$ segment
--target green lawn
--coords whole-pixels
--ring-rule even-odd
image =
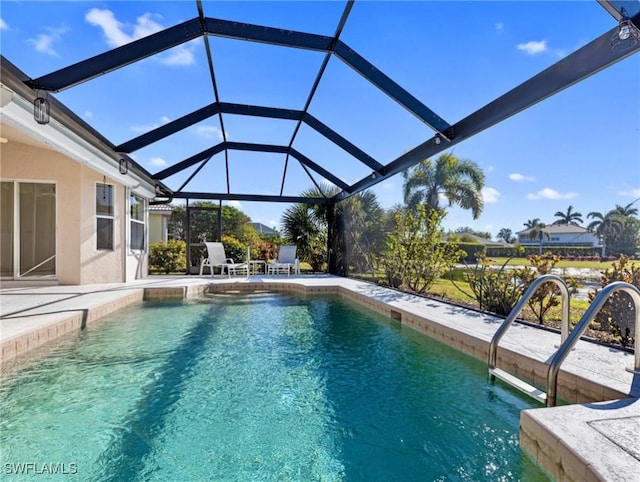
[[[429,296],[440,298],[456,303],[466,304],[477,309],[477,303],[455,286],[450,280],[438,279],[432,286],[429,291]],[[589,301],[571,299],[570,304],[570,323],[576,324],[589,306]],[[551,309],[547,318],[546,325],[553,326],[561,320],[561,307],[558,306]],[[468,282],[460,281],[456,281],[456,285],[466,292],[471,293]],[[535,318],[527,307],[523,313],[525,319],[535,322]]]
[[[574,268],[597,269],[604,270],[611,267],[612,261],[606,261],[602,262],[598,261],[580,261],[560,260],[556,265],[557,268]],[[508,265],[530,266],[531,264],[527,258],[514,258],[510,259],[506,258],[490,258],[492,262],[492,265],[502,266],[506,261]]]

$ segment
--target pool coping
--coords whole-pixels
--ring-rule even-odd
[[[65,287],[14,288],[0,289],[0,340],[2,364],[70,332],[75,332],[110,313],[143,300],[189,298],[208,292],[284,291],[305,294],[339,295],[376,311],[408,328],[425,334],[486,362],[490,338],[503,320],[498,317],[476,312],[435,300],[414,296],[359,280],[329,276],[304,276],[254,276],[250,278],[202,277],[152,277],[132,283]],[[520,430],[521,447],[556,480],[586,481],[605,480],[633,481],[640,472],[640,456],[636,456],[635,437],[624,438],[624,433],[640,434],[640,376],[625,372],[624,367],[633,363],[633,354],[581,341],[562,367],[558,380],[558,395],[574,405],[521,411]],[[538,386],[543,386],[546,375],[545,361],[552,354],[559,335],[516,323],[501,342],[498,352],[498,366]],[[613,426],[617,434],[612,437]]]

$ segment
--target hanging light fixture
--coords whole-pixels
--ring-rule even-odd
[[[49,123],[50,119],[50,106],[49,102],[46,97],[38,96],[34,101],[34,118],[36,122],[43,125]]]
[[[120,158],[119,163],[119,173],[125,176],[128,172],[128,167],[129,167],[127,158]]]

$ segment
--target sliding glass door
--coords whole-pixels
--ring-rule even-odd
[[[56,218],[56,184],[44,183],[16,182],[2,182],[1,191],[2,199],[0,222],[2,231],[1,268],[2,277],[25,278],[53,278],[56,274],[56,238],[55,234]]]

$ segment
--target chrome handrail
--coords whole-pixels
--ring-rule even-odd
[[[541,285],[550,282],[555,283],[560,289],[562,297],[561,343],[563,344],[569,336],[569,325],[570,301],[569,290],[564,280],[559,276],[552,274],[546,274],[535,279],[528,288],[502,324],[495,333],[490,343],[489,350],[488,365],[490,370],[496,369],[497,353],[497,347],[500,340],[525,306],[525,305]]]
[[[635,354],[633,371],[637,373],[640,372],[640,291],[637,287],[628,283],[619,281],[610,284],[606,286],[601,290],[585,312],[567,340],[563,342],[559,349],[550,359],[547,378],[547,406],[555,406],[556,402],[557,388],[557,379],[560,366],[586,329],[602,307],[612,294],[617,291],[624,291],[630,295],[635,305],[635,341],[634,348]]]

